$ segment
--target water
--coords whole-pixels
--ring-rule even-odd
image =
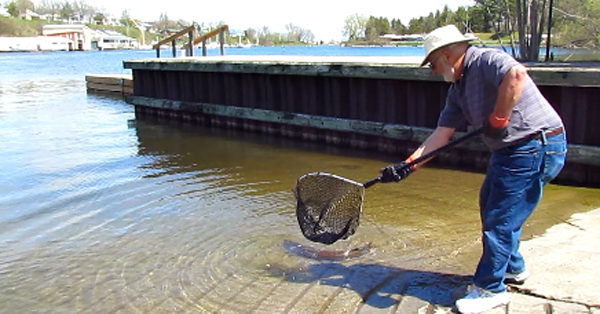
[[[122,100],[85,93],[85,73],[127,73],[122,67],[122,60],[153,57],[155,51],[108,51],[0,54],[0,170],[0,307],[4,313],[46,312],[53,313],[215,312],[218,308],[231,313],[244,313],[253,308],[258,313],[272,313],[263,307],[266,296],[282,289],[303,289],[294,273],[317,263],[287,254],[281,247],[283,238],[306,244],[295,221],[292,185],[301,174],[322,170],[363,182],[375,177],[379,168],[405,156],[384,156],[254,134],[206,128],[135,115],[133,108]],[[363,219],[356,235],[333,245],[331,249],[345,249],[373,242],[374,250],[360,259],[341,264],[360,263],[459,273],[471,273],[480,249],[477,207],[477,192],[484,175],[452,170],[423,168],[402,184],[377,185],[367,190]],[[593,189],[551,185],[546,188],[544,199],[525,229],[525,238],[542,233],[545,229],[568,218],[572,214],[600,207],[600,193]],[[334,48],[329,52],[392,53],[397,48]],[[309,53],[309,48],[277,48],[292,54]],[[254,48],[227,51],[251,52]]]

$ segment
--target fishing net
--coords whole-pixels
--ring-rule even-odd
[[[345,239],[354,234],[359,224],[365,189],[377,183],[382,181],[382,177],[375,178],[362,184],[339,176],[321,172],[316,172],[304,175],[298,179],[294,191],[297,202],[296,214],[303,235],[309,240],[326,244],[331,244],[340,239]],[[483,128],[479,128],[457,139],[423,155],[407,163],[402,163],[395,165],[397,171],[421,163],[454,146],[483,132]]]
[[[321,172],[317,172],[304,175],[297,180],[294,191],[297,202],[296,215],[303,235],[309,240],[326,244],[331,244],[340,239],[345,239],[354,234],[359,224],[363,201],[365,188],[363,184],[338,176]]]

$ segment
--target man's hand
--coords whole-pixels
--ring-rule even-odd
[[[502,139],[508,135],[507,127],[509,123],[509,117],[499,117],[493,112],[484,122],[484,126],[483,131],[484,135],[494,139]]]
[[[381,169],[380,183],[398,182],[406,178],[413,171],[411,167],[405,167],[406,162],[402,162],[396,165],[394,164],[385,167]]]

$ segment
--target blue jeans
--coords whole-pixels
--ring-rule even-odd
[[[474,284],[479,287],[494,292],[504,291],[507,287],[503,284],[505,272],[518,273],[525,269],[523,257],[518,251],[522,225],[531,214],[541,198],[543,186],[556,177],[564,166],[566,155],[566,138],[564,133],[547,138],[543,135],[541,139],[528,140],[493,152],[489,164],[486,177],[480,191],[480,209],[481,213],[483,252],[474,277]]]

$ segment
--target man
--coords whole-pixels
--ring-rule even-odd
[[[540,200],[543,186],[558,175],[564,164],[566,155],[566,140],[564,127],[560,117],[540,92],[528,74],[526,68],[501,50],[470,46],[466,37],[452,24],[434,30],[424,38],[424,46],[426,55],[421,65],[429,64],[433,74],[442,75],[445,81],[451,83],[443,110],[440,114],[437,128],[405,162],[409,162],[447,143],[457,128],[467,123],[476,128],[483,127],[482,139],[492,152],[485,179],[481,187],[479,200],[482,229],[483,252],[476,270],[470,292],[463,298],[456,301],[457,310],[464,313],[478,313],[509,303],[505,282],[523,283],[529,276],[522,256],[518,251],[521,228]],[[391,165],[382,169],[382,182],[397,182],[407,177],[416,167],[405,169]]]

